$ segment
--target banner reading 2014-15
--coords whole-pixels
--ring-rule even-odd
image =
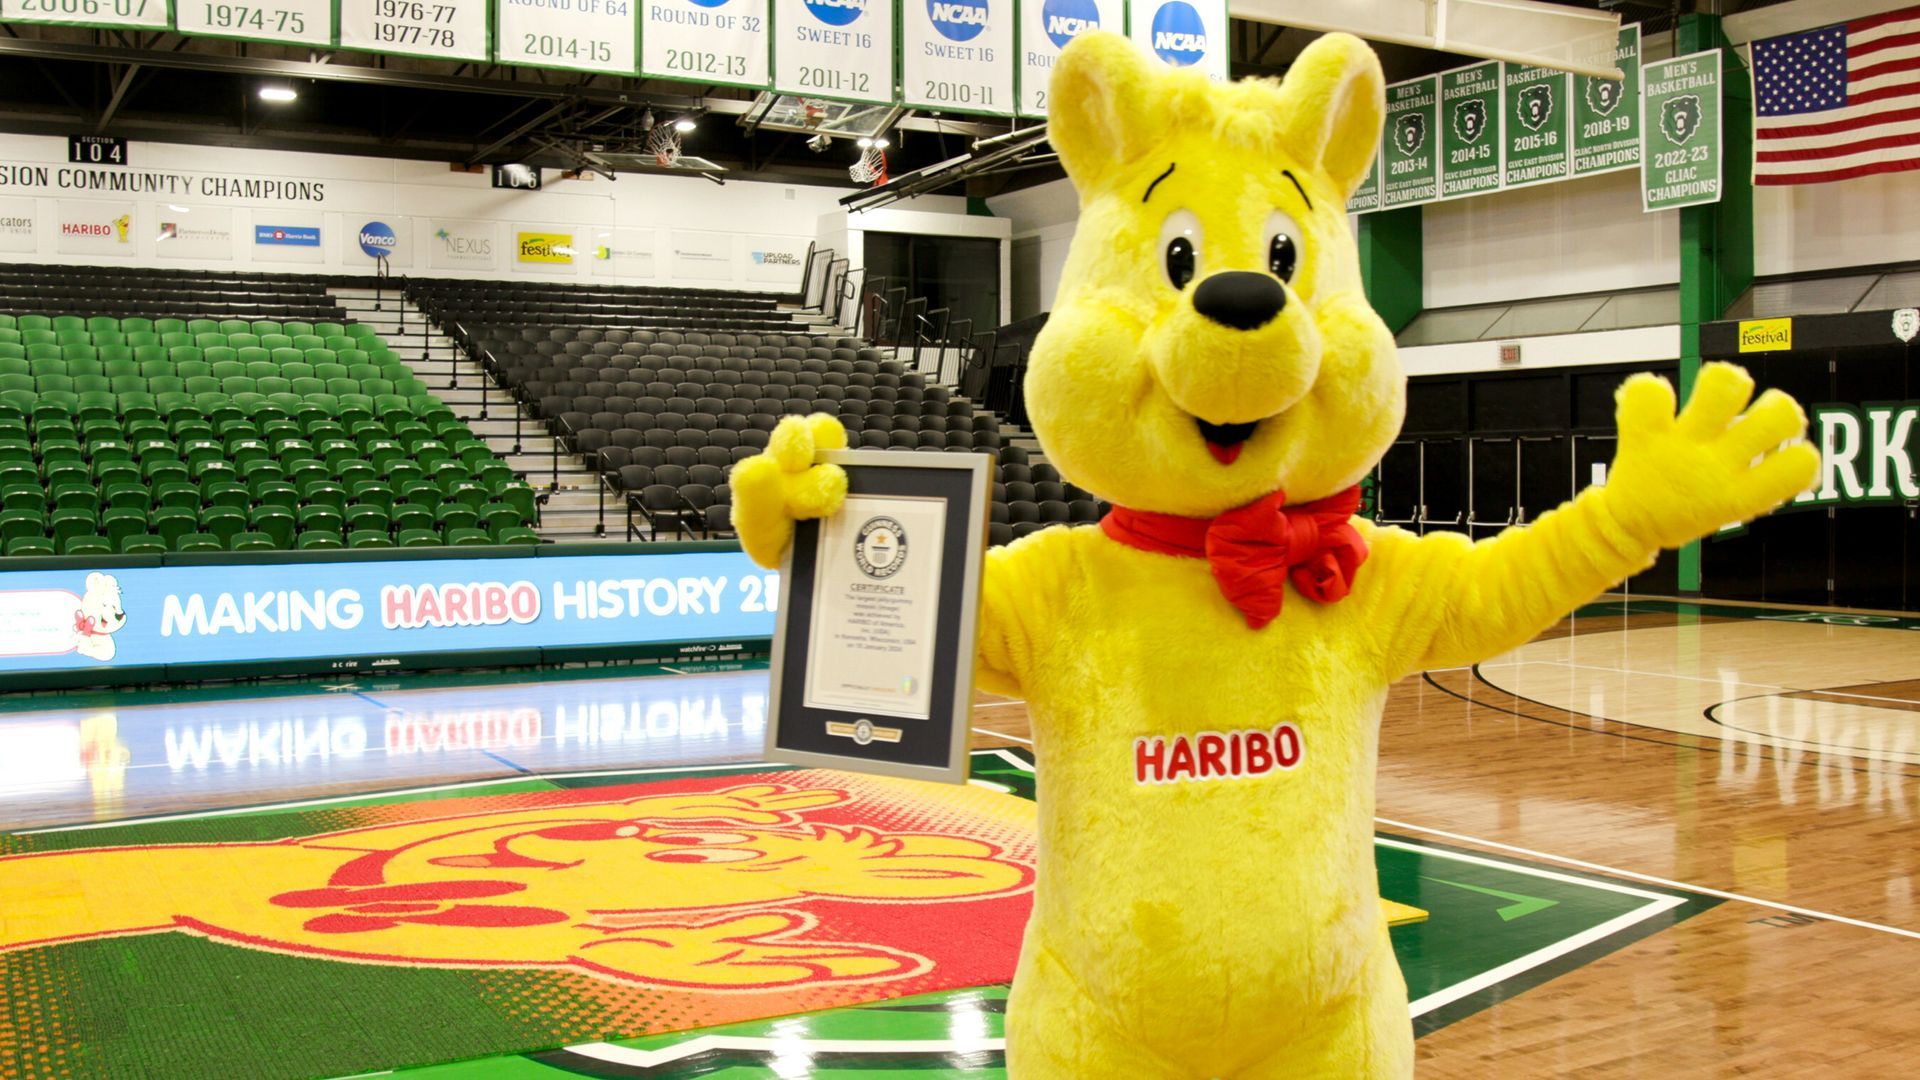
[[[645,0],[642,10],[641,73],[647,77],[765,89],[770,83],[770,0]]]
[[[1194,67],[1218,83],[1229,79],[1228,17],[1226,0],[1130,0],[1128,14],[1129,36],[1158,58],[1173,67]]]
[[[1014,0],[902,0],[902,103],[911,106],[942,111],[1007,115],[1014,111],[1013,29],[1015,20]]]
[[[636,69],[636,0],[497,0],[496,60],[502,63],[631,75]]]
[[[773,0],[776,32],[772,63],[775,93],[864,103],[891,104],[895,101],[894,71],[895,7],[889,0]]]
[[[1018,111],[1023,116],[1044,117],[1048,114],[1049,83],[1061,50],[1075,37],[1094,30],[1122,32],[1125,26],[1124,0],[1018,0],[1019,96]]]

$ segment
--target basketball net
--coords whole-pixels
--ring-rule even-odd
[[[682,141],[680,134],[671,123],[662,123],[654,127],[648,135],[646,146],[647,152],[653,156],[657,164],[663,167],[675,167],[681,155]]]
[[[858,161],[849,167],[850,178],[859,183],[884,184],[887,179],[887,165],[884,150],[877,146],[871,146],[862,150],[861,156]]]

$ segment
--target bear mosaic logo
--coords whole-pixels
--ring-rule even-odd
[[[876,517],[863,524],[856,537],[854,554],[856,562],[863,573],[874,579],[884,579],[897,573],[905,563],[908,549],[905,531],[897,520],[886,517]]]
[[[840,27],[851,24],[864,14],[866,0],[803,0],[806,11],[826,26]]]
[[[1695,135],[1701,126],[1702,106],[1699,96],[1690,94],[1667,99],[1662,103],[1661,126],[1662,132],[1675,147],[1686,145]]]
[[[1920,331],[1920,309],[1904,308],[1894,311],[1892,318],[1892,331],[1895,337],[1904,343],[1911,342]]]
[[[1160,59],[1175,67],[1191,66],[1200,62],[1206,55],[1208,40],[1204,22],[1196,9],[1182,0],[1171,0],[1156,11],[1151,24],[1151,48]]]
[[[927,9],[934,28],[944,37],[957,43],[971,40],[987,28],[989,16],[988,0],[928,0]]]
[[[1410,157],[1419,153],[1425,144],[1427,133],[1427,118],[1425,112],[1409,112],[1401,115],[1396,119],[1394,135],[1395,144],[1402,155]]]
[[[358,233],[358,241],[363,253],[376,259],[386,259],[398,246],[398,237],[393,228],[385,223],[378,221],[371,221],[362,226]]]
[[[1589,109],[1601,116],[1610,116],[1624,98],[1624,83],[1618,80],[1588,79],[1586,89],[1586,98]]]
[[[1483,136],[1487,126],[1487,111],[1484,99],[1464,99],[1454,104],[1453,125],[1456,136],[1468,144],[1476,143]]]
[[[1051,42],[1058,48],[1064,48],[1074,37],[1092,30],[1099,29],[1101,25],[1098,6],[1093,0],[1045,0],[1041,12],[1043,30]]]
[[[1517,97],[1516,116],[1528,130],[1537,131],[1547,125],[1553,118],[1554,103],[1551,85],[1540,81],[1522,88]]]

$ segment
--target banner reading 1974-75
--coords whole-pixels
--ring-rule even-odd
[[[170,28],[168,0],[0,0],[0,23],[31,23],[157,29]]]
[[[1581,75],[1574,78],[1573,176],[1584,176],[1632,167],[1639,162],[1638,100],[1640,91],[1640,26],[1621,27],[1614,59],[1624,78],[1613,80]]]
[[[623,74],[635,72],[636,0],[497,0],[496,58],[500,63]]]
[[[1721,198],[1722,156],[1721,88],[1722,56],[1715,50],[1644,64],[1640,120],[1644,140],[1641,165],[1643,209],[1648,212],[1716,202]]]
[[[774,0],[775,41],[773,64],[774,91],[783,94],[863,103],[892,104],[895,99],[893,53],[895,5],[887,0]]]
[[[1048,113],[1049,82],[1061,50],[1075,37],[1094,30],[1121,32],[1125,26],[1124,0],[1018,0],[1018,111],[1022,116],[1045,117]]]
[[[257,6],[202,0],[176,0],[176,29],[183,35],[222,37],[275,43],[332,46],[334,38],[334,10],[331,0],[262,0]]]
[[[1571,166],[1570,109],[1571,77],[1567,72],[1524,65],[1504,65],[1505,85],[1505,159],[1502,187],[1518,187],[1566,179]]]
[[[489,60],[488,0],[338,0],[340,47],[394,55],[410,55],[436,59]]]
[[[1193,67],[1219,83],[1229,79],[1228,13],[1226,0],[1129,0],[1127,18],[1130,37],[1157,58],[1173,67]]]
[[[1447,198],[1496,190],[1501,184],[1501,64],[1495,60],[1439,74],[1441,117],[1440,143],[1442,150],[1439,196]]]
[[[1438,77],[1431,76],[1386,87],[1387,106],[1383,139],[1383,189],[1379,207],[1384,209],[1432,201],[1437,197],[1438,177]]]
[[[641,74],[645,77],[766,89],[770,82],[770,0],[645,0],[642,10],[641,50]]]
[[[1013,47],[1016,14],[1013,0],[902,0],[902,103],[938,111],[1007,115],[1015,111]]]

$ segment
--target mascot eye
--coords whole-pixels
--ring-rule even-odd
[[[1178,290],[1183,290],[1196,275],[1199,265],[1202,236],[1200,224],[1196,216],[1190,211],[1183,209],[1169,215],[1161,230],[1160,245],[1164,255],[1164,267],[1169,283]]]
[[[1270,272],[1284,282],[1292,280],[1300,257],[1300,238],[1302,231],[1294,220],[1283,212],[1275,211],[1270,215],[1266,231],[1268,238],[1267,248]]]

